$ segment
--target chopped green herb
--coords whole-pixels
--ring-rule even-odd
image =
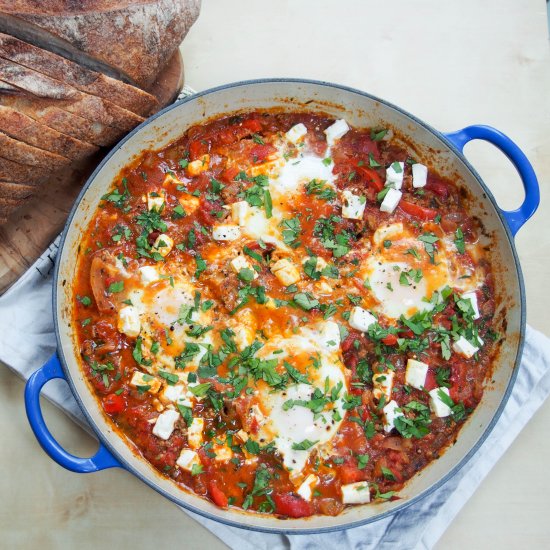
[[[292,445],[292,449],[295,450],[307,450],[314,446],[318,441],[319,440],[313,441],[311,441],[307,439],[304,440],[298,443],[293,443]]]
[[[373,128],[372,130],[371,128],[370,136],[372,141],[381,141],[387,133],[389,131],[386,129],[377,130]]]
[[[194,275],[197,280],[203,272],[207,269],[207,262],[203,259],[201,255],[197,253],[195,256],[196,268],[195,273]]]
[[[459,254],[464,254],[465,252],[465,246],[464,235],[462,230],[459,226],[455,232],[455,237],[454,242],[456,247]]]
[[[78,296],[77,294],[77,299],[82,305],[86,307],[90,306],[92,302],[89,296]]]
[[[122,280],[120,281],[114,282],[109,285],[108,290],[109,293],[117,293],[121,292],[124,288],[124,281]]]
[[[168,385],[174,385],[179,381],[179,377],[175,374],[170,373],[166,371],[159,370],[158,373],[159,376],[167,381]]]
[[[435,250],[436,250],[434,245],[439,241],[439,238],[432,233],[424,233],[418,237],[419,241],[423,242],[425,250],[429,257],[432,264],[435,264],[435,258],[434,260]]]
[[[250,282],[254,280],[255,274],[253,270],[249,268],[241,268],[239,271],[238,275],[237,275],[240,280],[244,282]]]
[[[368,454],[360,454],[362,455],[357,455],[357,465],[359,469],[364,469],[368,463],[370,458]]]
[[[320,304],[318,300],[309,293],[305,293],[301,292],[294,295],[293,299],[294,303],[304,310],[309,311],[314,308],[319,307]]]
[[[202,464],[199,464],[195,463],[192,465],[191,474],[193,476],[195,476],[200,474],[204,472],[204,468]]]

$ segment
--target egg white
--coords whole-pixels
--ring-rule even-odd
[[[347,378],[338,348],[331,341],[328,345],[319,336],[323,331],[322,323],[317,323],[303,329],[293,336],[273,338],[258,352],[257,356],[264,359],[276,359],[280,362],[286,361],[308,377],[312,384],[290,381],[287,387],[281,390],[276,390],[262,382],[257,383],[252,403],[256,404],[261,414],[259,421],[260,428],[257,434],[251,435],[263,445],[273,443],[283,460],[283,464],[293,480],[300,479],[303,470],[313,451],[321,451],[328,446],[338,430],[345,415],[343,407],[345,395],[347,391]],[[328,385],[328,394],[335,388],[340,386],[338,397],[316,416],[309,408],[297,405],[284,411],[284,404],[290,400],[310,401],[313,392],[319,388],[324,394]],[[309,449],[297,450],[292,447],[306,440],[314,443]]]
[[[447,286],[464,290],[473,290],[481,283],[480,274],[467,267],[466,258],[462,259],[457,252],[453,241],[443,236],[441,231],[436,225],[432,228],[435,234],[440,236],[433,264],[426,252],[423,244],[406,224],[400,222],[380,227],[373,235],[371,252],[361,263],[360,273],[363,278],[368,280],[374,300],[373,309],[391,319],[397,319],[402,315],[409,317],[418,312],[431,310],[434,306],[432,299],[435,292],[439,292]],[[410,285],[400,284],[401,273],[420,269],[423,277],[417,282],[409,279]],[[417,255],[411,254],[410,250],[415,250]]]

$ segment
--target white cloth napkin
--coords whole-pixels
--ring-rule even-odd
[[[242,550],[295,549],[304,550],[341,548],[346,549],[431,549],[450,523],[490,470],[550,393],[550,339],[528,326],[522,362],[515,386],[504,412],[490,436],[466,466],[443,486],[429,496],[394,516],[362,527],[322,535],[290,536],[258,533],[226,526],[184,510],[216,535],[231,548]],[[43,255],[0,300],[0,360],[25,380],[54,353],[56,345],[52,312],[52,275],[57,246],[56,240]],[[82,426],[90,430],[67,385],[46,385],[43,393]]]

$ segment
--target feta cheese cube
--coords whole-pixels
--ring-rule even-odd
[[[319,343],[323,346],[330,350],[338,349],[340,345],[340,331],[339,327],[337,323],[333,321],[326,321],[320,324],[320,334]]]
[[[181,185],[183,182],[177,178],[174,172],[168,171],[165,175],[162,186],[166,187],[168,185]]]
[[[387,186],[391,185],[394,189],[399,190],[402,188],[404,172],[404,162],[393,162],[386,170],[386,180],[385,185]]]
[[[194,396],[191,392],[187,391],[185,393],[180,396],[177,400],[177,405],[179,406],[183,406],[192,409],[193,407],[193,401]]]
[[[198,449],[201,445],[203,441],[203,434],[202,434],[204,427],[204,418],[194,418],[191,424],[188,428],[187,437],[189,446],[194,449]]]
[[[368,482],[364,481],[359,481],[361,482],[357,482],[344,485],[341,486],[342,496],[342,502],[345,504],[361,504],[370,502],[370,491]]]
[[[190,215],[195,212],[198,208],[200,204],[200,200],[196,197],[192,195],[188,194],[184,194],[183,196],[179,197],[178,201],[184,210],[187,215]]]
[[[363,332],[367,332],[369,327],[373,324],[377,322],[377,320],[371,313],[359,306],[355,306],[351,311],[349,319],[349,323],[351,327],[355,329]]]
[[[374,388],[373,391],[373,396],[379,401],[384,395],[387,402],[391,401],[391,397],[395,372],[390,370],[380,373],[374,373],[372,379]]]
[[[213,458],[217,461],[222,462],[227,462],[231,460],[233,456],[233,453],[230,448],[225,445],[213,445],[212,451],[216,456]]]
[[[424,387],[427,374],[429,366],[425,363],[412,359],[408,359],[406,368],[406,372],[405,381],[408,385],[420,390]]]
[[[168,409],[159,415],[156,420],[155,424],[152,431],[154,435],[164,440],[168,440],[172,434],[175,427],[176,422],[180,416],[180,412],[170,409]]]
[[[428,170],[426,166],[420,163],[416,163],[412,165],[413,187],[416,188],[421,188],[425,186],[427,182],[427,176]]]
[[[325,281],[321,280],[314,283],[315,294],[318,295],[327,295],[332,294],[333,290],[329,283]]]
[[[248,433],[241,429],[237,432],[236,432],[235,436],[240,442],[244,444],[249,438]]]
[[[296,492],[300,497],[306,501],[311,501],[314,487],[318,484],[319,478],[313,474],[309,474],[302,483]]]
[[[190,472],[192,471],[194,465],[200,466],[201,464],[200,457],[195,451],[187,449],[183,449],[180,454],[176,462],[177,466],[181,468]]]
[[[186,169],[188,176],[196,176],[205,171],[209,168],[210,157],[207,153],[201,157],[201,158],[188,163]]]
[[[239,273],[241,269],[248,269],[252,271],[254,279],[258,278],[258,274],[249,261],[245,257],[241,255],[231,260],[230,264],[235,273]]]
[[[242,351],[253,343],[255,339],[255,330],[249,327],[239,327],[239,330],[235,332],[234,340],[237,347],[239,351]]]
[[[335,142],[344,136],[350,129],[347,123],[344,119],[340,119],[335,121],[332,125],[325,129],[324,132],[326,136],[326,140],[329,147],[334,146]]]
[[[378,246],[383,245],[384,240],[391,240],[392,237],[398,236],[403,234],[403,223],[399,222],[378,228],[375,232],[373,236],[373,240],[374,244]]]
[[[301,279],[300,274],[296,266],[291,263],[287,258],[282,258],[270,266],[271,271],[284,286],[288,286],[296,283]]]
[[[466,358],[470,358],[474,356],[480,348],[473,345],[465,338],[460,335],[459,339],[452,343],[452,347],[455,352],[465,357]],[[478,336],[479,345],[481,346],[483,345],[483,341]]]
[[[384,198],[380,206],[380,209],[382,212],[393,213],[400,201],[402,196],[402,192],[392,188],[389,188],[387,193]]]
[[[307,128],[303,123],[299,123],[294,126],[288,131],[287,131],[285,135],[286,139],[292,143],[296,143],[307,134]]]
[[[429,401],[430,407],[434,414],[438,417],[445,417],[450,416],[452,412],[450,407],[443,401],[439,395],[439,391],[441,391],[450,397],[449,389],[444,387],[440,388],[435,388],[429,392]]]
[[[399,410],[399,406],[395,400],[391,400],[383,407],[384,421],[384,432],[389,433],[395,426],[395,420],[399,417],[403,416],[403,413]]]
[[[241,236],[241,232],[239,226],[230,224],[219,224],[213,228],[212,232],[212,236],[214,240],[221,241],[235,241]]]
[[[161,393],[160,397],[161,401],[169,403],[174,403],[178,401],[182,396],[185,390],[184,385],[180,384],[174,385],[167,385]]]
[[[155,394],[160,390],[161,386],[161,381],[149,374],[138,371],[134,371],[129,384],[137,388],[143,388],[148,387],[147,391],[150,393]]]
[[[146,284],[149,284],[157,281],[161,278],[157,270],[154,266],[143,266],[138,269],[140,275],[141,281]]]
[[[366,197],[362,195],[356,195],[345,189],[342,194],[343,195],[342,216],[348,219],[354,219],[358,220],[362,219],[366,204]]]
[[[470,300],[471,305],[474,312],[474,316],[473,319],[476,320],[480,318],[480,313],[478,305],[477,295],[475,291],[470,291],[465,293],[460,297],[464,300]]]
[[[115,264],[116,268],[120,273],[122,276],[126,278],[130,276],[130,274],[127,270],[125,264],[125,262],[127,266],[127,258],[123,256],[117,257],[115,260]]]
[[[164,192],[151,192],[147,194],[147,206],[149,211],[155,210],[159,212],[163,209],[165,201]]]
[[[231,204],[231,215],[234,222],[240,226],[244,226],[246,225],[250,210],[250,205],[245,201],[239,201]]]
[[[118,311],[118,331],[130,337],[136,337],[139,335],[141,328],[140,316],[137,308],[133,306],[125,306]]]
[[[155,241],[151,251],[159,253],[162,257],[166,257],[171,251],[174,245],[174,242],[172,238],[165,234],[160,234]]]

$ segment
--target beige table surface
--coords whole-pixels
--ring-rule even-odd
[[[354,86],[398,104],[440,130],[453,130],[472,123],[492,124],[514,138],[532,160],[541,182],[542,204],[538,213],[518,235],[517,244],[527,287],[528,322],[549,335],[550,221],[550,60],[544,0],[354,0],[203,0],[203,12],[183,45],[187,82],[198,90],[236,80],[274,76],[308,77]],[[0,548],[116,548],[121,549],[180,548],[217,550],[225,545],[166,500],[127,473],[117,470],[88,475],[71,474],[57,466],[41,451],[30,430],[23,411],[23,383],[5,368],[0,371]],[[535,416],[441,539],[438,548],[550,548],[550,431],[550,401]],[[468,145],[467,153],[504,208],[518,204],[522,196],[519,180],[504,157],[485,144]],[[93,453],[95,443],[62,414],[47,403],[45,413],[54,434],[74,453]]]

